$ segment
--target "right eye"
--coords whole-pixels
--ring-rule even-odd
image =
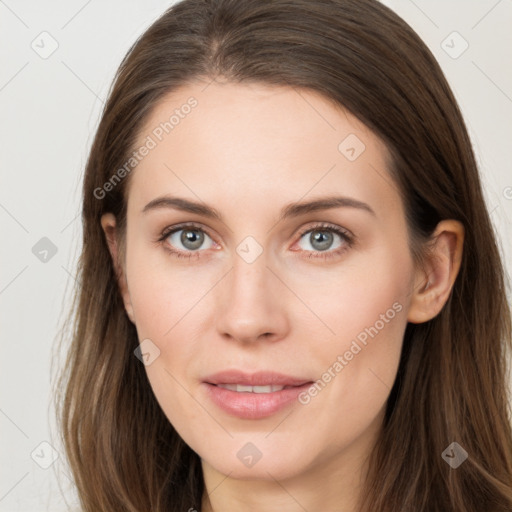
[[[199,256],[200,248],[208,249],[213,247],[215,243],[212,239],[201,227],[192,224],[189,224],[165,229],[159,241],[165,242],[164,247],[174,255],[178,257],[185,257],[187,258]],[[210,240],[206,247],[201,246]]]

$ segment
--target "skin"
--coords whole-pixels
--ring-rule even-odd
[[[423,269],[413,265],[402,199],[387,170],[388,153],[384,144],[355,117],[314,92],[258,84],[244,85],[215,81],[208,86],[198,81],[171,92],[156,108],[139,135],[140,143],[192,95],[199,105],[156,145],[132,172],[128,198],[126,243],[123,255],[113,214],[104,214],[101,223],[120,276],[119,283],[128,316],[136,326],[140,341],[150,338],[161,353],[145,370],[161,408],[186,443],[201,457],[206,486],[202,511],[250,511],[355,510],[367,469],[366,461],[381,427],[386,403],[397,372],[406,322],[424,322],[438,314],[448,297],[460,265],[464,232],[459,222],[445,219],[436,227],[434,251]],[[205,377],[222,369],[237,368],[250,372],[266,369],[317,381],[350,346],[356,336],[380,319],[395,303],[401,308],[307,405],[296,402],[266,419],[248,420],[231,416],[211,402],[200,385]],[[336,195],[350,197],[368,204],[375,214],[351,206],[322,210],[279,221],[279,212],[286,204]],[[167,194],[205,203],[220,211],[223,221],[169,208],[141,212],[150,201]],[[184,222],[195,222],[207,232],[198,250],[179,242],[182,231],[158,242],[163,230]],[[354,236],[352,245],[334,233],[325,250],[311,236],[319,229],[325,236],[332,232],[315,226],[320,222],[343,228]],[[337,147],[351,133],[365,144],[365,150],[352,162]],[[248,235],[255,239],[263,252],[250,264],[235,251]],[[246,468],[236,454],[249,441],[263,454],[255,465]],[[196,255],[190,259],[175,257],[165,247]],[[340,247],[344,251],[326,260],[321,256],[335,253]]]

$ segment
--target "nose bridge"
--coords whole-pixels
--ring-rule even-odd
[[[247,260],[239,254],[237,249],[237,254],[233,259],[233,269],[231,273],[231,292],[234,299],[237,298],[237,303],[242,305],[245,303],[250,306],[253,301],[260,304],[260,295],[263,297],[267,296],[266,292],[271,274],[267,267],[268,262],[268,258],[262,254],[258,256],[253,260]]]
[[[232,267],[221,290],[222,297],[220,297],[217,317],[217,328],[222,335],[245,341],[255,341],[262,335],[273,335],[279,337],[283,336],[288,324],[284,304],[277,289],[273,289],[277,286],[275,275],[267,267],[270,259],[262,246],[248,236],[237,247],[233,258]]]
[[[232,260],[233,268],[231,274],[231,292],[240,304],[251,302],[258,299],[260,294],[265,297],[271,274],[267,267],[270,261],[270,254],[268,249],[263,246],[264,242],[260,243],[254,237],[249,235],[242,239],[236,247]]]

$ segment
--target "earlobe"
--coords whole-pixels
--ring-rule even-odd
[[[464,227],[459,221],[451,220],[443,220],[437,226],[432,236],[432,246],[426,260],[425,267],[418,269],[408,314],[408,321],[412,323],[423,323],[435,317],[442,309],[449,297],[461,266],[464,236]]]
[[[134,312],[129,293],[125,274],[122,263],[119,257],[119,252],[118,239],[116,229],[116,217],[111,213],[104,213],[101,218],[101,225],[104,232],[113,263],[120,291],[124,304],[126,312],[130,320],[135,324]]]

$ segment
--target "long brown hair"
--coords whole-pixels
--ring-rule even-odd
[[[382,432],[373,452],[361,509],[379,512],[414,511],[504,512],[512,510],[512,443],[510,398],[507,394],[507,358],[511,352],[511,321],[506,298],[504,272],[467,130],[455,99],[437,61],[415,32],[400,17],[375,0],[184,0],[170,7],[134,44],[121,63],[107,100],[86,166],[83,190],[83,249],[79,260],[76,295],[67,335],[72,338],[65,367],[60,376],[58,418],[67,455],[84,511],[168,512],[200,507],[204,485],[199,457],[181,439],[157,404],[142,364],[133,353],[138,344],[136,329],[126,315],[100,220],[105,211],[114,213],[121,231],[125,228],[128,175],[100,199],[96,193],[129,158],[137,136],[153,108],[167,93],[195,80],[222,77],[232,82],[256,82],[314,90],[354,114],[385,142],[393,158],[389,170],[406,206],[412,253],[421,258],[421,248],[441,219],[455,219],[463,223],[466,233],[461,267],[449,299],[440,314],[426,323],[407,325],[397,378],[390,394]],[[454,441],[468,453],[468,459],[455,470],[440,455]]]

